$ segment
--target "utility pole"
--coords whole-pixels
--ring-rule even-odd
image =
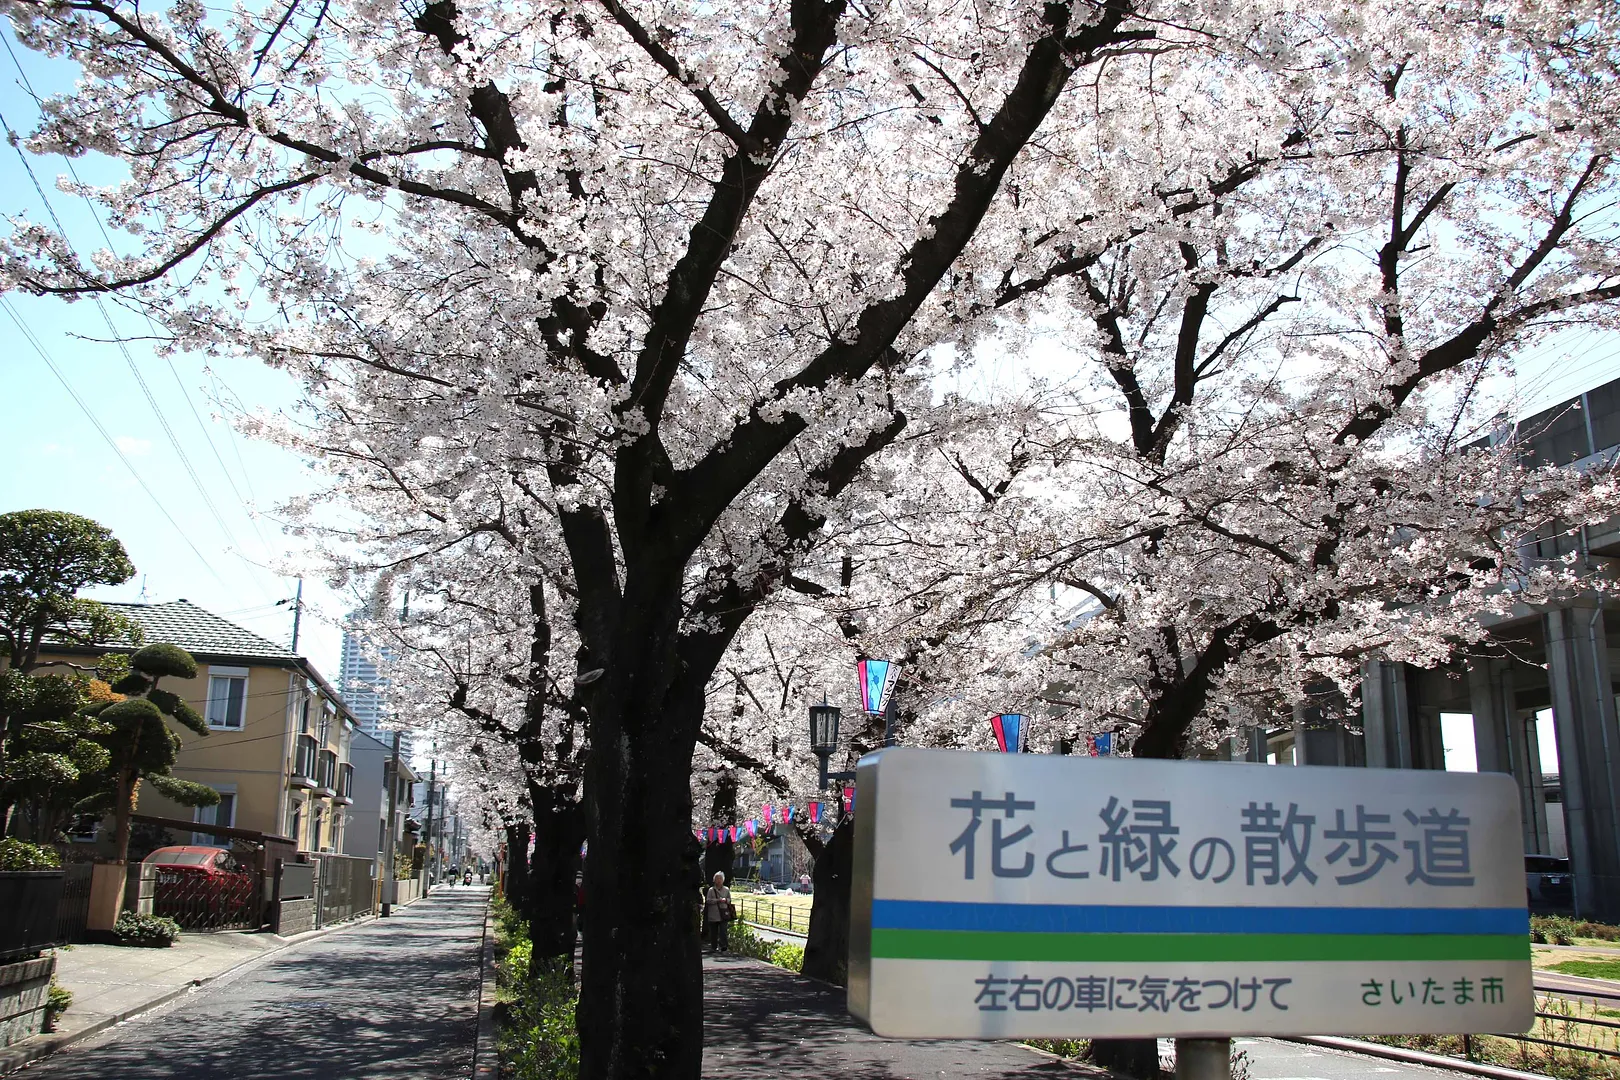
[[[395,873],[395,862],[397,842],[395,831],[399,777],[400,733],[396,730],[393,734],[391,760],[388,767],[388,814],[385,832],[383,899],[380,916],[389,918],[397,884]]]
[[[433,876],[431,861],[434,856],[434,845],[433,834],[436,770],[437,762],[435,758],[430,760],[430,777],[427,795],[427,814],[423,836],[424,841],[428,847],[429,864],[425,867],[430,871],[430,880]]]
[[[301,598],[302,592],[302,577],[297,580],[297,585],[294,603],[294,620],[292,634],[291,651],[296,653],[298,649],[302,606]]]

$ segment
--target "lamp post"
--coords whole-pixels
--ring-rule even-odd
[[[818,757],[820,770],[819,789],[826,789],[831,781],[854,780],[856,773],[852,770],[828,772],[829,757],[837,750],[841,714],[839,709],[824,702],[819,705],[810,705],[809,710],[810,742],[813,753]]]

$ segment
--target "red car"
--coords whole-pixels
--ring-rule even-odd
[[[175,918],[183,926],[201,927],[239,921],[256,898],[253,877],[227,848],[189,845],[158,848],[143,860],[143,875],[155,868],[154,914]]]

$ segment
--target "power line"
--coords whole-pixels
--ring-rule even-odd
[[[185,530],[181,528],[101,422],[64,376],[39,339],[14,308],[7,297],[0,295],[0,305],[64,388],[151,500],[153,504],[181,537],[203,566],[223,585],[227,585],[225,580],[194,544]]]
[[[196,470],[116,327],[99,293],[90,293],[107,327],[113,343],[118,349],[164,433],[208,511],[219,527],[224,537],[240,556],[240,545]],[[65,240],[67,232],[21,148],[20,141],[1,113],[0,120],[49,217]],[[244,501],[171,361],[164,359],[231,489],[240,503]],[[37,102],[38,98],[6,35],[0,34],[0,38],[25,89]],[[111,238],[93,207],[91,215],[111,251],[114,247]],[[270,549],[255,519],[249,513],[249,521],[264,549]],[[64,158],[68,169],[83,196],[83,184],[70,160]],[[267,598],[271,595],[255,577],[255,585]]]

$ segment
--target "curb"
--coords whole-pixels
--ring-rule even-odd
[[[306,941],[375,921],[375,916],[366,916],[285,938],[278,944],[214,974],[188,982],[120,1013],[107,1015],[79,1030],[68,1032],[37,1035],[12,1046],[0,1049],[0,1076],[4,1076],[119,1024],[153,1010],[259,960]]]
[[[480,965],[481,977],[478,1004],[477,1032],[474,1049],[472,1073],[474,1080],[497,1080],[499,1073],[499,1061],[497,1049],[494,1011],[497,990],[494,952],[493,913],[487,904],[480,949],[481,961]]]
[[[748,920],[738,920],[747,925],[759,929],[768,931],[772,933],[801,938],[807,941],[808,934],[781,928]]]
[[[1294,1037],[1279,1037],[1279,1041],[1301,1043],[1368,1056],[1489,1078],[1493,1080],[1550,1080],[1545,1075],[1474,1062],[1447,1056],[1340,1037],[1322,1036],[1298,1036]]]

